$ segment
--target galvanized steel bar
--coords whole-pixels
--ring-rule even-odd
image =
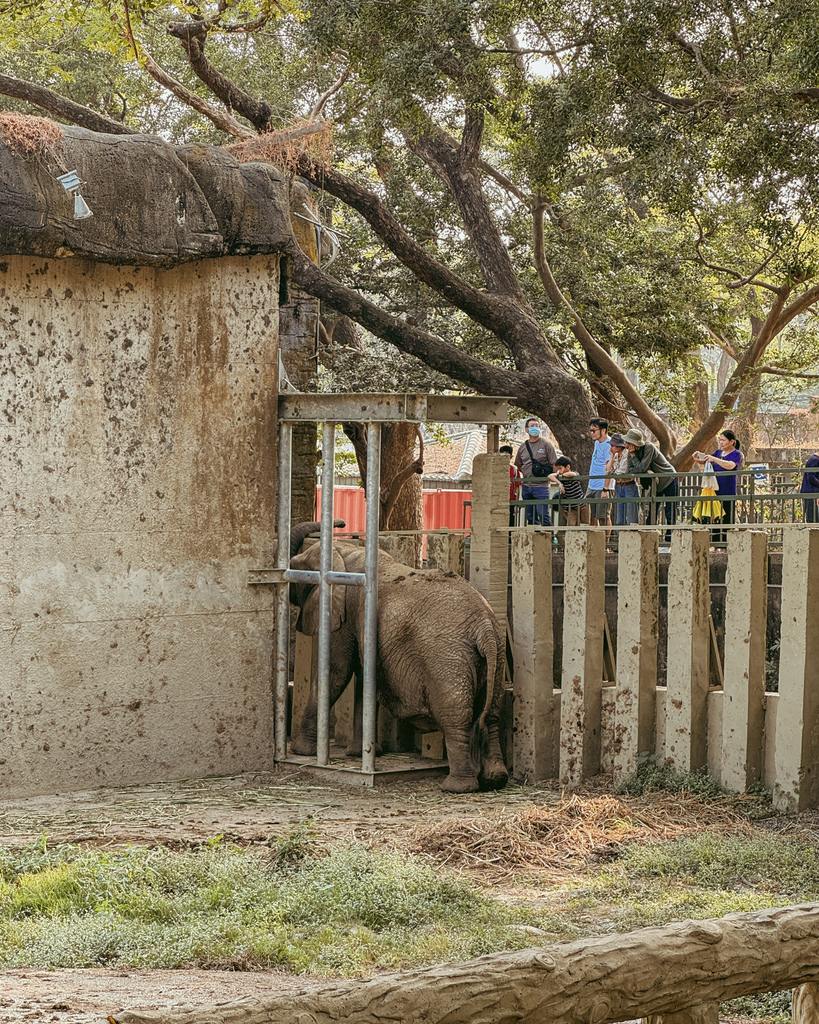
[[[332,585],[327,578],[332,569],[333,559],[332,539],[333,529],[334,453],[335,422],[324,422],[322,434],[322,487],[321,510],[319,604],[317,706],[317,764],[325,767],[329,762],[330,663],[332,595]]]
[[[276,599],[276,643],[274,697],[274,760],[280,761],[286,758],[286,715],[289,675],[289,626],[290,622],[289,589],[287,582],[282,582],[277,586]],[[291,505],[292,423],[280,422],[279,429],[278,471],[279,475],[278,542],[276,561],[276,569],[287,569],[289,561]]]
[[[376,682],[378,567],[378,539],[380,508],[380,471],[381,423],[370,423],[368,427],[367,460],[365,568],[365,606],[362,667],[363,683],[362,760],[362,772],[371,772],[375,771],[376,721]]]
[[[360,586],[364,586],[366,578],[364,573],[330,572],[326,574],[325,579],[332,584]],[[319,584],[321,577],[321,573],[313,570],[296,570],[290,569],[285,571],[284,577],[287,581],[312,584]]]

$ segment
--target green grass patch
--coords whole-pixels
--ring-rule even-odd
[[[307,833],[275,844],[269,854],[219,844],[188,852],[138,848],[103,853],[68,847],[47,851],[39,845],[16,856],[7,851],[0,855],[0,965],[57,968],[124,965],[149,968],[212,966],[252,969],[272,966],[321,975],[359,975],[378,968],[407,969],[532,944],[532,935],[514,925],[529,922],[531,915],[482,896],[473,887],[417,858],[394,853],[373,854],[358,846],[343,846],[323,856],[312,851]]]
[[[716,799],[724,795],[722,788],[705,770],[683,772],[677,771],[665,763],[657,763],[648,757],[639,764],[636,772],[622,781],[617,788],[617,793],[621,795],[638,796],[653,792],[690,793],[704,801]]]

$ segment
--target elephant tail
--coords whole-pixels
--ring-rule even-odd
[[[474,723],[470,740],[470,756],[476,768],[481,765],[488,750],[488,732],[486,726],[486,721],[494,695],[495,679],[498,669],[499,660],[501,653],[498,648],[498,637],[490,621],[486,621],[483,626],[477,638],[477,649],[486,662],[486,692],[484,705],[481,713]]]

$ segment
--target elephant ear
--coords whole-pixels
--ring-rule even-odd
[[[319,586],[315,585],[310,588],[307,598],[302,605],[296,629],[304,635],[317,635],[319,630]],[[331,614],[331,628],[334,632],[340,628],[346,617],[346,587],[335,585],[332,589]],[[341,555],[334,546],[332,566],[333,571],[342,572],[347,571]],[[318,554],[319,544],[310,547],[315,549],[315,555],[308,568],[318,569]],[[297,564],[305,555],[301,555],[291,561],[291,568],[307,568],[309,566]]]

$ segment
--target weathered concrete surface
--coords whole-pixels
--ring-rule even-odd
[[[0,795],[20,795],[270,767],[272,749],[271,662],[273,588],[247,587],[247,569],[265,562],[274,539],[278,258],[205,260],[166,270],[11,256],[0,261],[0,644]]]
[[[708,554],[710,535],[706,528],[674,532],[671,545],[671,557],[668,576],[668,671],[667,675],[665,755],[681,772],[706,767],[707,755],[706,699],[708,694],[710,638],[708,615],[710,606]]]
[[[285,175],[266,164],[242,163],[215,147],[189,146],[176,150],[156,135],[108,135],[63,125],[63,147],[41,156],[13,154],[0,135],[0,254],[24,254],[54,258],[77,256],[114,264],[171,266],[190,260],[237,254],[270,254],[282,251],[289,237],[288,187]],[[56,179],[57,175],[76,169],[84,183],[80,192],[94,214],[90,219],[73,220],[73,199]]]
[[[720,768],[716,778],[730,791],[743,792],[761,778],[764,758],[763,741],[763,709],[765,686],[767,599],[767,535],[762,531],[734,531],[729,533],[726,591],[724,681]]]
[[[473,463],[470,566],[469,580],[489,603],[504,630],[507,622],[509,545],[508,520],[509,462],[503,453],[487,453],[476,456]]]
[[[792,527],[783,532],[782,596],[782,618],[778,700],[776,709],[773,801],[778,810],[801,811],[819,804],[819,628],[819,530],[815,527]]]
[[[638,754],[654,753],[655,711],[657,668],[659,585],[659,538],[657,532],[623,531],[619,537],[618,621],[616,671],[617,675],[613,743],[613,762],[615,782],[637,771]]]
[[[600,773],[601,735],[601,702],[603,655],[603,620],[605,605],[605,533],[601,528],[584,531],[567,531],[565,538],[565,564],[562,685],[561,689],[559,775],[562,786],[573,786]]]
[[[553,649],[551,563],[552,538],[550,534],[527,530],[516,532],[512,542],[512,579],[514,654],[514,680],[513,773],[515,778],[532,784],[557,776],[559,719],[555,714],[552,681]]]

